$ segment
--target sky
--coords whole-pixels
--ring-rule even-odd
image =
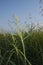
[[[9,28],[8,22],[10,22],[8,20],[12,21],[13,17],[13,14],[16,13],[16,14],[19,18],[22,24],[23,23],[25,22],[23,21],[28,21],[29,24],[32,20],[33,23],[34,21],[34,23],[38,22],[42,20],[43,22],[43,17],[40,17],[40,11],[39,6],[40,8],[39,1],[40,0],[0,0],[0,29],[3,28],[8,30]],[[32,19],[30,22],[29,17],[29,16],[33,17],[32,18]],[[43,6],[43,5],[42,4],[42,6]]]

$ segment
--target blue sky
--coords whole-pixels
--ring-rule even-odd
[[[41,18],[40,17],[39,11],[40,13],[39,8],[40,4],[39,6],[39,0],[0,0],[0,28],[3,28],[8,29],[9,28],[8,21],[9,20],[11,20],[14,13],[16,13],[16,15],[21,19],[19,20],[23,23],[25,21],[31,22],[29,20],[29,16],[33,17],[32,18],[32,21],[35,23],[39,21],[40,21]],[[43,20],[43,19],[42,18],[42,20]]]

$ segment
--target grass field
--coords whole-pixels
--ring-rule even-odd
[[[43,30],[39,29],[33,29],[35,30],[31,29],[27,32],[23,32],[23,31],[15,34],[11,34],[7,33],[3,34],[0,34],[0,65],[43,65]]]

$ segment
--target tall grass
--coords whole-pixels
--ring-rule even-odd
[[[24,31],[26,30],[21,30],[19,27],[19,23],[18,25],[19,20],[17,16],[15,15],[14,15],[16,23],[15,21],[14,24],[15,24],[17,29],[16,32],[17,33],[11,33],[13,32],[8,33],[0,34],[0,65],[43,65],[43,27],[39,27],[41,26],[37,27],[37,25],[35,28],[33,24],[29,27],[31,28],[28,28],[28,32]],[[12,29],[13,29],[10,24],[9,25],[12,31]]]
[[[24,33],[23,30],[21,33],[21,31],[15,34],[8,34],[8,33],[4,35],[5,34],[0,34],[0,65],[43,65],[43,30],[39,29],[41,28],[36,29],[30,28],[30,30],[29,31]]]

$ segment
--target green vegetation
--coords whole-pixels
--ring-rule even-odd
[[[20,32],[13,34],[5,33],[7,34],[0,34],[0,65],[43,65],[43,30],[40,29],[42,28],[38,29],[32,29],[32,28],[27,32],[20,31],[22,32],[18,31]]]
[[[28,28],[28,30],[24,27],[24,24],[23,27],[24,27],[24,29],[22,28],[22,30],[20,29],[20,27],[19,27],[19,22],[20,22],[19,18],[16,16],[16,14],[13,16],[14,17],[14,20],[15,22],[8,23],[11,29],[11,31],[14,28],[14,26],[11,26],[12,25],[12,23],[14,23],[15,24],[15,29],[16,29],[15,33],[14,32],[13,33],[12,32],[11,33],[6,33],[4,30],[2,30],[3,33],[2,34],[0,33],[0,65],[43,65],[43,27],[37,26],[35,28],[33,24],[30,26],[30,28]],[[42,12],[43,9],[42,9],[42,6],[39,7],[41,9],[41,12],[40,13]],[[29,27],[29,26],[26,24],[27,27]],[[26,29],[27,31],[24,30]],[[41,14],[43,16],[43,14]],[[41,2],[41,0],[40,1]],[[31,17],[30,18],[31,19]],[[25,22],[26,23],[26,22]],[[27,32],[28,31],[28,32]]]

